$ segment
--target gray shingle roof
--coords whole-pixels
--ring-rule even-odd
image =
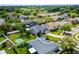
[[[44,33],[48,30],[46,25],[44,24],[43,23],[40,27],[39,25],[33,26],[30,28],[32,33],[35,34],[36,33],[37,34],[39,32]]]
[[[19,18],[20,19],[22,19],[27,20],[28,18],[28,16],[21,15]]]
[[[30,28],[32,33],[35,34],[37,34],[40,30],[40,26],[38,25],[34,26],[33,26]]]
[[[37,51],[39,54],[43,54],[48,53],[54,51],[58,49],[58,45],[57,44],[53,42],[49,42],[49,41],[42,37],[38,38],[34,40],[29,41],[28,43],[34,47]]]
[[[43,23],[40,27],[40,31],[43,33],[47,32],[47,30],[48,30],[46,25],[44,24]]]

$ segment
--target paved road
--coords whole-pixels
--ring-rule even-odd
[[[47,35],[59,38],[64,38],[64,36],[52,34],[50,33],[45,34]]]

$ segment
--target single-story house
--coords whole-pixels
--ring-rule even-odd
[[[59,49],[59,47],[57,43],[53,42],[51,42],[47,40],[43,37],[39,37],[39,38],[29,41],[28,43],[30,47],[29,50],[30,53],[35,54],[33,53],[42,54],[51,54],[56,53]]]
[[[60,12],[56,12],[54,13],[44,13],[36,15],[39,17],[51,16],[57,16],[61,13]]]
[[[61,15],[60,14],[60,18],[68,19],[69,17],[67,13],[65,13]]]
[[[79,18],[77,16],[76,18],[71,18],[65,20],[68,22],[75,23],[79,23]]]
[[[27,26],[32,27],[30,26],[35,26],[37,24],[35,22],[29,19],[27,20],[22,19],[21,22]]]
[[[47,33],[48,32],[48,28],[47,28],[46,24],[43,24],[39,26],[40,25],[38,25],[30,27],[30,29],[32,33],[32,34],[43,33]]]
[[[27,20],[28,18],[28,16],[22,15],[18,18],[21,20],[24,19],[22,20]]]
[[[64,34],[69,35],[74,35],[79,32],[79,26],[72,28],[71,31],[65,31]]]
[[[0,53],[1,54],[6,54],[5,50],[1,50]]]
[[[40,32],[40,27],[41,26],[38,25],[30,27],[30,31],[31,29],[32,34],[36,34]]]
[[[13,19],[17,19],[18,17],[19,16],[15,16],[14,13],[10,12],[8,13],[8,17],[6,18],[11,19],[9,18]]]
[[[0,19],[0,25],[5,24],[5,19]]]
[[[47,33],[48,31],[46,24],[42,24],[41,26],[40,24],[40,29],[41,33]]]
[[[58,28],[59,27],[59,23],[55,22],[48,22],[50,23],[46,23],[46,25],[49,31],[50,30],[54,30]]]
[[[72,31],[64,31],[64,34],[69,35],[74,35],[74,32]]]
[[[66,24],[72,24],[70,22],[64,21],[57,21],[57,22],[61,28],[63,26]]]

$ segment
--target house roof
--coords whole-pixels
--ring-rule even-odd
[[[76,22],[74,21],[79,22],[79,18],[77,16],[76,18],[72,18],[66,19],[66,21],[71,22]]]
[[[40,30],[40,26],[38,25],[34,26],[33,26],[30,28],[32,33],[35,34],[37,34]]]
[[[37,51],[39,54],[43,54],[46,53],[57,50],[58,46],[56,43],[52,42],[50,42],[43,37],[39,37],[41,38],[38,38],[34,40],[29,41],[28,43],[34,47]]]
[[[68,34],[73,35],[79,32],[79,26],[72,28],[71,31],[65,31],[65,34]]]
[[[21,19],[27,20],[28,18],[28,16],[22,15],[18,18]]]
[[[3,49],[2,51],[1,49],[0,54],[6,54],[6,53]]]
[[[46,24],[48,28],[48,29],[52,30],[56,29],[59,25],[59,23],[55,22],[48,22],[50,23],[46,23]]]
[[[70,22],[64,21],[62,21],[58,22],[60,21],[56,22],[61,26],[65,25],[66,24],[72,24]]]
[[[46,25],[44,24],[40,25],[39,27],[39,25],[33,26],[30,28],[33,34],[37,34],[39,32],[44,33],[48,30]]]
[[[41,17],[48,16],[56,16],[60,14],[60,12],[57,12],[53,13],[46,13],[38,14],[38,16],[43,16]]]
[[[33,47],[29,49],[30,53],[35,53],[36,51],[37,50]]]
[[[43,33],[48,30],[46,24],[42,24],[40,27],[40,31]]]
[[[66,13],[65,13],[61,15],[60,18],[69,18],[68,14]]]
[[[34,26],[36,24],[33,20],[27,19],[29,20],[24,20],[22,19],[21,21],[22,23],[30,26]]]

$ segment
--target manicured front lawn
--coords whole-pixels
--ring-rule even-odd
[[[52,41],[57,42],[61,40],[61,38],[51,37],[53,36],[47,36],[47,35],[45,36],[49,39],[48,40]]]
[[[59,35],[64,31],[62,30],[53,30],[55,31],[50,31],[50,33],[54,34]]]

